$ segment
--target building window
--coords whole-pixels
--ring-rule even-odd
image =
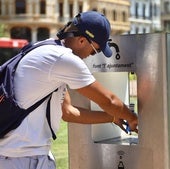
[[[25,0],[16,0],[15,2],[15,6],[16,10],[15,8],[16,14],[25,14],[26,12],[26,4]]]
[[[150,3],[150,16],[149,16],[151,20],[152,16],[152,9],[153,11],[152,3]]]
[[[20,26],[11,28],[10,32],[11,38],[18,39],[27,39],[30,43],[32,39],[31,38],[31,32],[30,28],[24,27],[18,27]]]
[[[137,35],[139,33],[139,29],[140,28],[136,27],[135,32]]]
[[[73,18],[73,4],[71,4],[73,3],[69,4],[69,11],[70,15],[69,13],[70,18]]]
[[[97,11],[97,8],[95,7],[91,9],[93,10],[91,11]]]
[[[138,17],[138,3],[136,3],[135,6],[135,15],[137,19]]]
[[[83,10],[83,5],[81,3],[79,6],[79,12],[82,12]]]
[[[41,0],[40,3],[40,14],[45,14],[46,12],[46,4],[45,0]]]
[[[59,4],[59,17],[62,18],[63,16],[63,3],[61,1]]]
[[[164,24],[165,30],[168,31],[170,30],[170,22],[169,21],[165,21]]]
[[[125,22],[126,22],[126,14],[123,10],[122,15],[122,21]]]
[[[50,34],[49,36],[49,29],[47,28],[38,28],[37,31],[38,32],[37,35],[37,40],[39,41],[44,40],[48,38],[49,38]]]
[[[105,7],[102,11],[103,14],[106,15],[106,12]]]
[[[143,19],[147,18],[146,17],[146,6],[147,5],[143,4]]]
[[[114,9],[113,11],[113,21],[116,21],[117,19],[117,13]]]
[[[170,11],[169,9],[170,3],[166,1],[165,3],[164,1],[164,10],[167,15]]]
[[[156,17],[158,15],[158,11],[157,6],[158,5],[154,4],[154,16]]]

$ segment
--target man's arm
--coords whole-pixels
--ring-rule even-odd
[[[78,107],[76,107],[71,104],[71,100],[68,91],[65,96],[65,98],[62,107],[63,116],[62,117],[64,121],[71,122],[86,124],[94,124],[101,123],[112,122],[113,120],[113,116],[111,116],[108,114],[102,111],[93,111],[86,109]]]
[[[124,120],[128,120],[127,121],[129,124],[130,129],[137,132],[136,128],[138,123],[137,120],[137,115],[130,111],[127,107],[118,97],[108,90],[103,87],[99,82],[95,81],[94,83],[90,84],[90,85],[77,90],[79,93],[88,98],[96,103],[102,108],[104,112],[85,110],[87,109],[78,108],[74,107],[71,105],[71,101],[68,94],[67,93],[66,98],[63,104],[63,117],[66,121],[82,123],[96,123],[107,122],[111,122],[113,121],[123,129]]]

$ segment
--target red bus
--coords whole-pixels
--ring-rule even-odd
[[[6,38],[0,38],[0,65],[2,64],[9,59],[14,56],[19,52],[21,48],[28,44],[28,41],[25,39],[14,39],[8,38],[4,37]]]

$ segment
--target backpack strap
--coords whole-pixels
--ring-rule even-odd
[[[57,89],[43,98],[27,109],[24,111],[28,113],[26,114],[28,114],[37,108],[49,97],[49,99],[47,103],[46,113],[46,117],[51,131],[53,139],[54,140],[57,138],[54,131],[53,130],[51,124],[51,120],[50,109],[50,105],[51,101],[52,93],[57,91],[58,89],[57,87]]]
[[[50,107],[51,99],[52,95],[51,94],[47,104],[46,113],[46,117],[51,131],[53,139],[54,140],[57,138],[55,133],[52,128],[51,123],[51,116],[50,111],[51,113]],[[57,88],[56,92],[58,90]]]
[[[27,109],[23,109],[19,107],[15,99],[14,90],[14,83],[13,85],[14,74],[17,66],[20,61],[27,53],[36,48],[43,45],[61,45],[61,43],[59,40],[55,40],[50,39],[42,41],[34,44],[31,44],[31,43],[22,48],[20,52],[18,54],[7,61],[2,65],[0,67],[0,83],[2,83],[1,88],[2,86],[5,90],[2,91],[5,92],[6,100],[12,104],[10,107],[13,105],[14,108],[15,106],[15,111],[18,112],[20,112],[20,115],[18,114],[16,122],[15,120],[11,121],[11,123],[3,129],[2,133],[2,137],[3,136],[12,129],[14,129],[19,126],[22,121],[25,117],[39,106],[49,97],[51,97],[54,91],[53,91],[43,98],[31,106]],[[48,107],[46,110],[47,118],[52,134],[53,135],[55,134],[54,133],[51,126],[50,117],[50,112]],[[48,103],[50,106],[50,100],[52,100],[49,98]],[[55,138],[57,137],[52,136]]]
[[[20,52],[21,52],[23,56],[25,55],[32,50],[43,45],[61,45],[61,41],[59,40],[51,39],[47,39],[47,40],[36,42],[38,43],[30,43],[22,48]]]
[[[52,93],[57,91],[59,89],[57,89],[55,90],[37,102],[26,110],[29,113],[36,109],[38,107],[49,97],[50,97],[47,104],[46,113],[47,120],[52,134],[53,139],[55,140],[56,138],[55,132],[53,130],[51,125],[50,112],[50,105],[51,101]],[[35,44],[31,44],[31,43],[27,45],[22,49],[21,48],[21,52],[23,56],[27,54],[27,53],[35,48],[36,48],[43,45],[61,45],[61,42],[59,40],[55,40],[47,39],[49,40],[42,41]]]
[[[1,73],[4,69],[6,66],[10,64],[10,66],[13,70],[11,71],[14,72],[20,60],[29,52],[34,49],[43,45],[61,45],[61,41],[59,40],[52,39],[49,39],[35,43],[30,43],[23,47],[18,54],[7,61],[2,65],[0,67],[0,75]],[[16,66],[13,66],[14,65]]]

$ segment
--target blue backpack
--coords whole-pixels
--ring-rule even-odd
[[[20,60],[30,51],[40,46],[45,45],[61,45],[60,41],[56,40],[54,40],[48,39],[50,40],[45,40],[37,43],[35,44],[31,44],[31,43],[22,48],[20,52],[2,65],[0,67],[0,138],[4,138],[5,135],[10,131],[17,128],[21,123],[25,117],[39,106],[48,98],[49,98],[47,106],[46,115],[49,126],[51,130],[53,139],[55,140],[56,136],[53,130],[52,129],[50,119],[50,102],[52,94],[54,91],[50,93],[45,97],[43,98],[27,109],[23,109],[19,107],[16,101],[14,93],[14,86],[13,81],[16,68]],[[57,91],[57,90],[58,89],[54,90]]]

